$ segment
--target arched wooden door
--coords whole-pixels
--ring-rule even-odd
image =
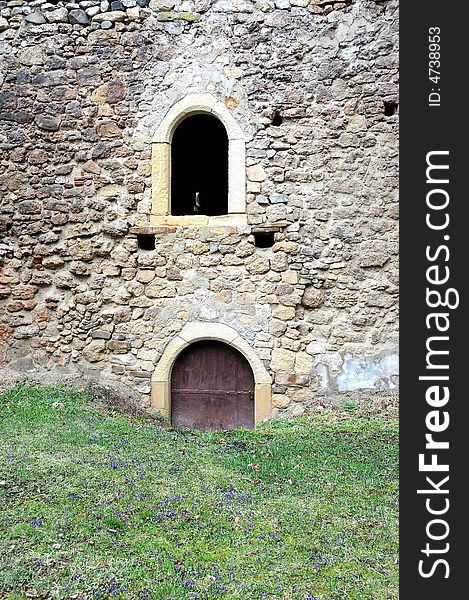
[[[179,355],[173,368],[171,380],[171,421],[174,426],[201,429],[221,429],[254,428],[254,378],[250,365],[243,355],[229,345],[216,341],[200,341],[192,344]]]

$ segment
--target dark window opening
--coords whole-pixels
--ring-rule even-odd
[[[154,250],[155,248],[155,237],[154,235],[150,235],[139,234],[137,237],[138,247],[143,250]]]
[[[384,101],[384,112],[385,116],[392,116],[396,114],[397,114],[398,108],[398,102],[394,101]]]
[[[210,115],[201,114],[188,117],[181,122],[174,133],[171,146],[171,215],[222,215],[228,213],[228,138],[224,125],[216,118]]]
[[[274,236],[274,232],[259,232],[254,234],[254,238],[255,246],[261,248],[268,248],[273,246],[275,241]]]
[[[273,112],[272,121],[272,125],[275,126],[280,126],[283,122],[283,118],[281,114],[280,110],[276,109]]]

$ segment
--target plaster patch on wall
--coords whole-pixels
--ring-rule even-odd
[[[327,389],[329,385],[329,375],[327,366],[322,364],[318,364],[317,367],[317,371],[319,375],[320,379],[320,385],[323,389]]]
[[[328,365],[319,363],[316,368],[319,377],[320,387],[328,393],[347,392],[376,388],[380,383],[389,389],[396,389],[396,385],[395,380],[399,372],[399,362],[397,354],[392,354],[382,357],[355,358],[351,356],[345,356],[342,361],[338,355],[335,361],[330,361]]]
[[[338,388],[340,392],[352,391],[364,388],[368,389],[373,388],[382,380],[386,380],[387,386],[392,389],[396,387],[391,378],[399,373],[399,363],[397,354],[392,355],[386,356],[377,361],[371,358],[358,361],[350,357],[345,357],[343,365],[342,372],[336,379]]]

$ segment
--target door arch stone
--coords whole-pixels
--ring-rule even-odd
[[[214,323],[193,322],[186,325],[167,345],[152,376],[151,387],[151,406],[167,417],[171,416],[171,375],[174,363],[182,351],[194,342],[204,340],[215,340],[224,342],[239,351],[248,361],[252,370],[254,378],[254,419],[255,425],[272,416],[271,392],[272,380],[267,370],[251,346],[232,328],[224,324]]]

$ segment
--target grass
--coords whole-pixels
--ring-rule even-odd
[[[397,423],[392,419],[373,418],[354,411],[286,421],[275,420],[252,431],[220,432],[178,431],[138,416],[130,416],[99,403],[93,397],[68,387],[30,388],[21,385],[0,396],[0,597],[10,599],[30,598],[97,599],[267,599],[336,600],[398,599]]]

